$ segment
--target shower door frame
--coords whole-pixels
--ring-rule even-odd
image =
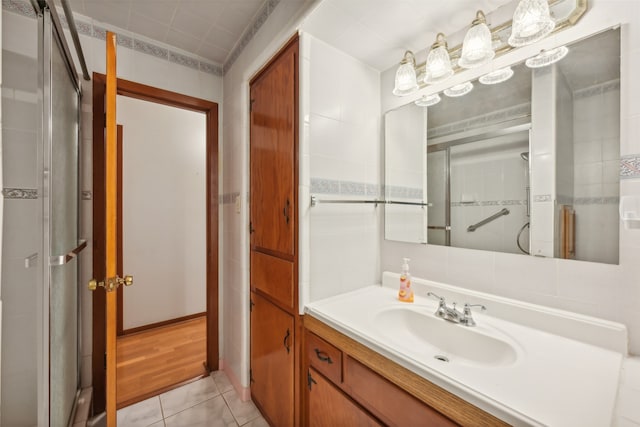
[[[81,135],[80,125],[82,98],[82,90],[64,34],[60,20],[54,8],[49,8],[47,2],[42,2],[41,7],[37,12],[38,28],[38,95],[39,111],[42,112],[41,122],[37,124],[40,146],[38,156],[42,166],[40,197],[42,201],[42,256],[40,281],[41,291],[38,300],[38,370],[38,425],[50,426],[51,404],[51,371],[50,367],[52,350],[50,341],[51,313],[50,307],[51,289],[51,268],[67,262],[76,257],[86,244],[80,244],[66,254],[51,254],[51,247],[51,188],[51,178],[53,141],[52,128],[53,116],[52,93],[52,59],[56,44],[59,49],[77,96],[77,134],[76,139],[77,149],[76,153],[77,193],[77,235],[79,235],[80,205],[80,181]],[[77,400],[80,389],[81,333],[80,288],[79,265],[76,272],[77,278],[76,328],[77,333],[76,346],[77,357],[76,370],[76,393],[68,422],[72,424],[75,413]]]
[[[520,132],[529,131],[529,144],[531,144],[531,136],[530,134],[532,125],[530,114],[525,116],[482,128],[451,134],[435,138],[427,142],[427,154],[444,151],[445,163],[445,226],[427,226],[428,230],[445,230],[445,242],[444,246],[451,246],[451,152],[451,148],[456,146]],[[530,200],[526,202],[530,205]]]

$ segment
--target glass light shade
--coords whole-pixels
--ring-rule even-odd
[[[424,95],[419,99],[414,102],[416,106],[424,107],[428,107],[436,104],[440,102],[441,101],[441,97],[437,94],[434,94],[430,95]]]
[[[492,45],[492,35],[485,21],[484,14],[479,11],[476,19],[473,23],[471,28],[467,32],[463,42],[462,53],[457,65],[465,68],[474,68],[488,63],[495,55]]]
[[[430,84],[441,82],[445,80],[454,74],[451,63],[450,57],[447,48],[445,39],[443,34],[439,33],[435,42],[431,48],[426,61],[426,72],[424,80],[425,83]]]
[[[471,82],[467,82],[462,84],[456,85],[444,90],[444,94],[450,97],[458,97],[463,96],[470,92],[473,88],[473,84]]]
[[[514,13],[512,23],[512,32],[508,40],[509,44],[514,47],[519,47],[534,43],[540,40],[549,34],[555,27],[555,23],[550,16],[549,6],[547,0],[521,0]]]
[[[566,46],[562,46],[557,48],[549,50],[544,50],[534,57],[530,58],[525,61],[526,66],[530,68],[539,68],[547,66],[559,61],[564,58],[567,54],[569,50]]]
[[[514,72],[510,67],[504,67],[506,68],[499,69],[482,76],[479,78],[479,82],[486,85],[497,84],[505,81],[509,79],[513,76]]]
[[[418,90],[418,87],[415,68],[415,61],[412,52],[407,52],[396,72],[395,79],[395,86],[392,93],[397,96],[404,96],[412,93]]]

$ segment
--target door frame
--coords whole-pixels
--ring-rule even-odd
[[[173,107],[204,113],[206,117],[206,277],[207,353],[206,367],[209,371],[218,370],[219,357],[218,302],[218,170],[218,104],[213,102],[117,78],[117,94]],[[105,188],[104,150],[105,144],[105,103],[106,75],[93,72],[93,245],[93,277],[102,280],[105,276]],[[103,412],[106,400],[105,387],[106,323],[106,292],[93,292],[92,312],[92,374],[94,415]],[[122,254],[121,241],[117,253]],[[121,298],[118,311],[122,311]]]

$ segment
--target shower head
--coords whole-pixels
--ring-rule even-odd
[[[529,152],[524,152],[520,154],[520,157],[525,161],[529,161]]]

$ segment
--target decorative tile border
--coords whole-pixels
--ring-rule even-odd
[[[464,120],[429,129],[428,132],[428,138],[433,138],[480,127],[493,123],[505,121],[529,115],[531,114],[530,103],[524,103],[515,106],[474,117]]]
[[[620,179],[640,179],[640,154],[624,156],[620,159]]]
[[[116,38],[118,45],[127,48],[159,58],[164,59],[183,66],[221,77],[223,76],[223,66],[218,65],[178,52],[169,49],[143,40],[139,40],[130,36],[118,33]],[[4,10],[28,17],[33,18],[37,17],[32,5],[28,1],[22,0],[2,0],[2,6]],[[106,39],[106,29],[101,26],[89,23],[80,19],[76,19],[75,22],[79,34],[102,40]],[[267,12],[266,19],[276,5],[271,5],[272,0],[266,3],[261,12],[261,15],[265,9]],[[61,12],[59,15],[63,28],[68,28],[68,23]],[[236,53],[236,58],[246,45],[246,44]],[[253,24],[251,30],[256,26]],[[275,2],[277,6],[279,0]],[[239,46],[235,46],[237,51]],[[249,39],[253,37],[254,32]]]
[[[485,206],[513,206],[526,205],[526,200],[494,200],[490,201],[485,201],[463,202],[451,202],[451,207],[462,207]]]
[[[578,90],[573,93],[574,100],[585,98],[605,93],[611,91],[620,89],[620,80],[618,79],[613,80],[602,83],[582,89]]]
[[[2,5],[3,9],[12,12],[25,16],[32,18],[36,18],[36,14],[32,6],[29,2],[16,0],[3,0]]]
[[[236,199],[240,194],[239,192],[233,192],[231,193],[226,193],[221,195],[219,199],[219,204],[225,205],[226,204],[234,204]]]
[[[385,194],[391,197],[415,199],[423,200],[424,196],[423,193],[423,189],[419,188],[408,187],[398,186],[384,186]]]
[[[380,186],[375,184],[349,181],[345,181],[317,178],[311,178],[311,193],[322,194],[344,195],[355,196],[372,196],[379,197],[380,193]]]
[[[35,189],[29,189],[9,188],[5,188],[1,191],[5,199],[38,199],[38,191]]]
[[[227,59],[223,67],[223,74],[225,74],[232,66],[245,48],[253,38],[279,3],[281,0],[268,0],[257,15],[253,23],[243,34],[240,40],[232,50]]]
[[[548,202],[552,201],[551,195],[550,194],[546,194],[544,195],[534,195],[533,200],[534,203],[541,202]]]
[[[620,198],[616,196],[611,197],[583,197],[575,198],[573,204],[576,205],[606,205],[610,204],[618,206]]]

